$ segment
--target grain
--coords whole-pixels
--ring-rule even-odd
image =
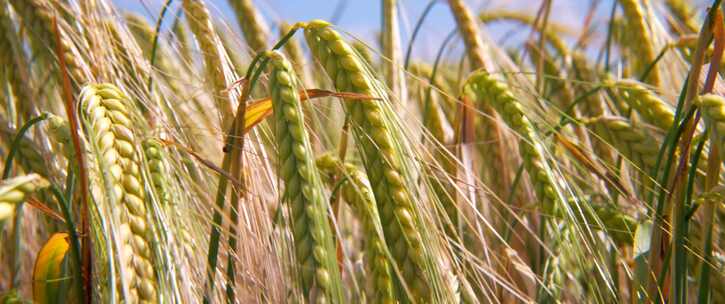
[[[242,29],[245,39],[253,52],[260,52],[266,50],[269,33],[268,28],[263,19],[258,13],[251,0],[228,0],[235,13],[239,24]]]
[[[633,80],[621,80],[607,83],[606,85],[615,89],[626,104],[637,111],[644,121],[666,131],[670,129],[674,122],[674,113],[672,107],[660,98],[654,92],[650,90],[643,84]]]
[[[142,143],[144,154],[150,174],[151,183],[155,192],[156,197],[159,201],[160,205],[165,207],[169,206],[171,200],[168,188],[169,188],[167,179],[171,173],[169,170],[165,161],[166,157],[161,141],[151,138],[143,141]]]
[[[654,48],[654,44],[652,39],[653,35],[649,28],[643,7],[638,0],[618,0],[621,6],[623,11],[626,24],[626,30],[628,34],[633,36],[628,40],[629,46],[632,50],[632,58],[629,59],[634,61],[634,68],[637,78],[641,76],[650,64],[655,62],[656,56]],[[646,82],[654,86],[659,86],[660,82],[660,76],[659,69],[655,66],[650,72]]]
[[[359,56],[360,56],[364,63],[369,67],[375,67],[375,61],[372,54],[370,48],[363,42],[359,41],[355,40],[357,41],[353,41],[351,45],[354,50],[357,54]]]
[[[193,62],[191,48],[189,44],[189,37],[188,32],[184,23],[181,19],[177,19],[172,28],[176,42],[175,44],[181,57],[185,63],[189,63]]]
[[[210,86],[213,99],[222,117],[221,124],[223,130],[228,130],[231,125],[231,117],[234,112],[230,98],[224,93],[227,87],[227,84],[224,72],[224,64],[221,54],[221,45],[212,24],[209,13],[202,0],[183,0],[183,7],[191,30],[194,34],[199,46],[204,63],[205,71],[205,76]]]
[[[479,103],[487,102],[495,109],[512,130],[518,134],[521,138],[519,146],[520,154],[524,162],[524,166],[536,191],[536,195],[539,200],[541,209],[548,214],[552,214],[560,201],[556,191],[557,187],[545,161],[544,154],[544,149],[538,138],[531,123],[524,113],[524,109],[505,83],[498,80],[492,75],[484,71],[479,71],[471,75],[466,81],[465,87],[474,93]]]
[[[72,164],[71,168],[77,169],[77,159],[71,136],[71,132],[70,125],[67,120],[59,116],[47,112],[48,117],[47,130],[48,135],[52,142],[56,145],[55,147],[66,160]],[[85,143],[82,141],[83,149],[86,149]]]
[[[37,174],[30,174],[28,175],[15,177],[4,180],[0,182],[0,231],[4,222],[4,221],[12,217],[16,205],[24,201],[28,196],[41,189],[49,186],[49,182]]]
[[[711,133],[712,142],[711,144],[717,145],[719,149],[718,150],[721,160],[725,160],[725,99],[721,96],[710,94],[706,94],[701,96],[698,96],[694,102],[700,109]]]
[[[638,224],[636,220],[627,214],[618,206],[612,204],[600,203],[596,203],[590,200],[580,198],[578,203],[570,199],[569,204],[573,206],[580,203],[581,213],[575,210],[574,214],[577,220],[584,224],[601,231],[605,232],[617,244],[622,246],[627,245],[632,245],[634,234]]]
[[[31,34],[33,51],[38,56],[47,64],[51,64],[55,62],[55,34],[56,30],[53,26],[54,11],[49,1],[43,0],[11,0],[10,2],[17,12],[21,17],[23,22]],[[65,60],[69,75],[74,83],[79,86],[85,82],[88,78],[88,73],[85,72],[82,56],[78,54],[72,41],[61,26],[59,20],[59,33],[61,45],[60,48]]]
[[[400,38],[398,18],[397,0],[382,0],[383,10],[383,20],[382,41],[384,61],[383,69],[387,86],[390,90],[390,95],[393,99],[401,104],[406,104],[406,86],[404,74],[401,69],[402,57],[400,46]]]
[[[469,59],[473,68],[484,68],[489,67],[483,52],[484,45],[477,25],[470,10],[466,6],[463,0],[449,0],[448,2],[450,9],[454,16],[461,36],[466,46]]]
[[[403,176],[400,157],[396,149],[392,133],[385,121],[385,114],[380,101],[365,101],[347,100],[344,104],[345,111],[351,116],[352,129],[358,148],[363,156],[365,168],[375,196],[387,245],[391,250],[397,266],[402,271],[402,280],[407,284],[411,291],[414,300],[431,299],[431,287],[427,281],[431,279],[425,275],[425,268],[435,264],[431,261],[417,225],[419,215],[412,204],[412,198]],[[379,96],[373,87],[373,81],[366,72],[360,59],[353,50],[327,22],[316,20],[310,22],[305,28],[305,37],[314,56],[322,65],[338,91],[361,93],[371,96]]]
[[[28,66],[28,59],[22,48],[22,44],[13,24],[13,21],[10,16],[7,5],[4,3],[0,5],[0,66],[2,66],[0,78],[3,82],[7,81],[10,85],[15,97],[15,102],[25,120],[37,113],[37,104],[29,101],[32,100],[32,92],[30,86],[30,78]]]
[[[295,72],[306,81],[308,80],[308,74],[305,67],[305,57],[302,49],[300,45],[298,40],[293,37],[291,37],[284,46],[284,50],[287,56],[292,63],[295,69]],[[288,23],[282,22],[279,27],[280,27],[280,39],[292,30],[292,27]]]
[[[279,152],[280,176],[285,185],[283,199],[289,206],[297,262],[300,266],[301,284],[306,298],[311,299],[315,285],[320,289],[316,299],[310,300],[316,303],[343,303],[341,281],[336,261],[333,233],[328,221],[328,210],[319,175],[315,165],[309,138],[304,126],[304,116],[297,90],[299,84],[290,64],[281,53],[274,51],[265,53],[271,64],[270,83],[275,125],[275,136]]]
[[[156,302],[156,279],[151,248],[153,242],[147,217],[147,208],[136,148],[137,143],[129,108],[134,104],[123,92],[111,84],[93,84],[84,87],[81,93],[81,110],[84,117],[88,121],[86,132],[92,142],[91,146],[99,164],[98,168],[108,173],[103,175],[106,184],[112,185],[113,194],[107,193],[112,198],[112,205],[107,208],[121,208],[120,227],[120,241],[123,247],[119,254],[122,260],[118,262],[125,271],[125,275],[122,279],[129,290],[131,298],[126,300],[132,302]]]
[[[221,24],[217,24],[216,28],[218,29],[218,36],[222,46],[228,56],[231,63],[234,68],[234,73],[238,75],[244,72],[247,67],[245,61],[243,57],[243,52],[239,52],[240,46],[237,42],[236,37],[234,37],[235,33],[226,30]]]
[[[604,141],[611,144],[627,159],[635,166],[647,173],[651,172],[655,165],[660,145],[660,142],[641,128],[632,125],[628,119],[620,117],[608,116],[602,116],[587,120],[584,123],[589,126],[596,126],[592,130]]]
[[[338,158],[329,154],[325,154],[317,158],[316,164],[319,169],[329,177],[337,176],[342,178],[339,190],[344,201],[350,206],[357,217],[363,224],[365,240],[365,251],[368,271],[369,275],[368,280],[372,285],[367,287],[372,303],[396,303],[396,293],[391,265],[389,259],[384,250],[385,242],[379,215],[373,192],[368,181],[363,172],[350,163],[343,164]],[[330,185],[333,186],[334,179],[329,178]]]
[[[496,112],[489,104],[483,103],[480,109],[484,114],[482,127],[485,131],[480,140],[489,144],[483,146],[481,149],[487,163],[493,164],[494,169],[485,176],[488,183],[492,185],[493,191],[499,193],[503,193],[510,188],[510,177],[507,170],[503,167],[507,162],[504,140],[504,134],[500,126]],[[472,69],[483,69],[490,70],[491,64],[484,55],[484,46],[478,26],[474,21],[472,13],[462,0],[449,0],[448,3],[451,11],[455,18],[459,32],[463,40],[466,47],[466,52],[470,62]]]
[[[677,21],[683,24],[685,28],[686,32],[695,33],[699,32],[699,23],[696,17],[696,15],[693,9],[690,5],[688,1],[680,0],[665,0],[665,4]]]

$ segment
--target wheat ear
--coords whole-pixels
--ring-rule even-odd
[[[148,165],[151,182],[162,206],[168,206],[170,202],[170,194],[168,191],[167,179],[170,173],[165,162],[165,154],[161,142],[152,138],[150,139],[144,140],[142,144],[145,157]]]
[[[284,199],[289,205],[297,261],[300,266],[299,272],[305,296],[309,299],[315,285],[320,288],[315,303],[343,303],[341,280],[336,261],[333,233],[328,221],[328,210],[319,175],[315,165],[309,138],[304,126],[304,119],[299,96],[297,92],[299,85],[292,67],[279,51],[265,52],[271,66],[270,83],[275,123],[275,130],[280,162],[280,175],[285,184]]]
[[[308,75],[305,69],[305,59],[303,51],[300,45],[299,41],[292,37],[287,42],[284,46],[284,50],[288,58],[289,58],[293,65],[297,74],[306,79]],[[280,31],[279,29],[280,38],[289,33],[292,28],[288,23],[283,22],[279,24]]]
[[[693,10],[688,1],[680,0],[665,0],[665,4],[677,20],[681,22],[686,28],[686,30],[692,33],[697,33],[700,28],[699,23],[696,19],[696,15]]]
[[[156,302],[156,282],[151,249],[153,242],[148,221],[144,189],[138,162],[137,144],[129,109],[133,104],[130,98],[112,84],[93,84],[84,87],[81,93],[81,110],[87,122],[86,131],[92,143],[91,146],[99,164],[98,168],[109,173],[100,175],[107,179],[103,182],[112,186],[113,194],[106,193],[115,198],[115,204],[107,208],[121,208],[120,227],[120,241],[123,247],[120,254],[122,260],[118,263],[125,269],[124,284],[129,287],[131,299],[127,301]]]
[[[8,8],[6,3],[0,3],[0,65],[5,68],[0,78],[7,81],[12,89],[17,101],[16,103],[26,119],[36,111],[36,103],[30,102],[32,99],[32,91],[30,87],[30,76],[28,66],[28,59],[22,48],[21,42],[9,13]]]
[[[48,182],[38,174],[31,174],[4,180],[0,182],[0,231],[4,221],[11,217],[17,204],[22,202],[30,195],[38,190],[49,186]]]
[[[725,160],[725,100],[722,96],[711,94],[705,94],[696,98],[695,103],[700,108],[704,118],[710,128],[711,136],[713,139],[713,144],[718,146],[721,160]]]
[[[269,33],[268,28],[260,14],[258,13],[251,0],[228,0],[236,15],[239,25],[242,29],[246,42],[254,52],[260,52],[266,50],[267,46]]]
[[[391,91],[390,95],[402,104],[406,104],[406,97],[405,93],[406,89],[405,76],[400,67],[402,66],[402,56],[400,46],[400,39],[398,17],[397,0],[382,0],[383,10],[383,24],[382,41],[384,60],[383,68],[387,86]]]
[[[364,163],[377,203],[386,242],[391,251],[397,265],[402,272],[402,280],[406,282],[410,288],[414,299],[431,299],[431,290],[424,269],[435,265],[428,254],[417,226],[418,215],[412,204],[411,196],[403,176],[400,157],[385,119],[381,102],[373,100],[347,100],[343,106],[350,116],[357,145],[364,158]],[[327,22],[316,20],[305,25],[305,36],[314,56],[322,65],[338,91],[353,92],[373,96],[379,96],[373,86],[373,80],[368,75],[361,60],[355,52]]]
[[[212,91],[212,96],[222,116],[222,126],[225,131],[231,125],[231,116],[233,112],[231,100],[226,93],[227,84],[224,72],[224,63],[222,59],[219,40],[213,26],[210,17],[209,11],[201,0],[183,0],[183,6],[190,28],[194,35],[197,41],[202,54],[207,79],[210,83]]]
[[[489,104],[485,103],[479,106],[484,115],[482,128],[486,130],[481,140],[491,144],[482,146],[482,154],[485,155],[487,161],[494,164],[496,174],[488,173],[486,177],[487,181],[491,184],[494,191],[505,191],[510,188],[510,180],[506,168],[502,168],[507,162],[505,147],[503,140],[504,134],[501,129],[496,112]],[[490,64],[486,60],[484,53],[484,45],[478,25],[474,20],[473,16],[469,8],[465,4],[463,0],[448,0],[449,7],[455,18],[458,29],[466,47],[469,60],[473,69],[488,69]]]
[[[56,30],[53,23],[56,15],[50,1],[42,0],[10,0],[10,2],[22,19],[24,24],[32,34],[31,44],[34,52],[42,58],[46,60],[48,64],[53,63],[56,50],[55,38]],[[83,84],[88,78],[83,68],[82,57],[74,51],[74,46],[72,41],[68,38],[66,33],[61,26],[60,20],[58,20],[58,28],[61,46],[60,44],[61,53],[65,60],[69,75],[76,84]]]
[[[625,158],[629,160],[645,174],[649,174],[656,164],[660,142],[641,128],[633,126],[629,120],[621,117],[605,116],[602,116],[583,121],[588,125],[592,126],[592,130],[604,141],[613,145],[615,149],[621,153]]]
[[[344,201],[348,203],[355,214],[363,223],[365,239],[365,248],[368,270],[371,275],[370,280],[373,286],[369,289],[373,295],[372,300],[375,303],[396,303],[396,291],[394,285],[392,270],[388,256],[385,251],[385,242],[379,215],[373,192],[368,181],[363,172],[353,165],[348,163],[343,164],[338,158],[329,154],[325,154],[317,158],[316,165],[321,171],[329,176],[337,176],[342,178],[339,190]]]
[[[178,50],[181,57],[185,63],[191,63],[193,59],[191,49],[189,42],[189,36],[188,31],[184,23],[181,19],[178,19],[173,25],[172,29]]]
[[[511,10],[486,10],[478,14],[478,18],[482,23],[487,24],[499,21],[511,21],[537,29],[536,20],[538,19],[532,15]],[[569,49],[565,41],[561,37],[561,33],[565,33],[567,31],[566,27],[560,24],[554,24],[548,23],[546,29],[543,33],[544,39],[558,52],[560,56],[565,56],[569,54]]]
[[[635,70],[640,77],[647,67],[655,61],[656,55],[654,48],[654,44],[652,40],[652,34],[646,22],[645,13],[639,0],[618,0],[623,10],[624,15],[627,27],[627,32],[634,37],[629,42],[633,55],[638,58],[631,58],[635,63]],[[660,82],[660,76],[657,66],[651,69],[647,79],[647,83],[658,86]]]
[[[464,87],[474,93],[479,103],[487,102],[498,112],[511,129],[519,135],[521,139],[519,147],[520,153],[532,184],[535,188],[537,196],[540,201],[542,210],[547,213],[552,214],[559,201],[554,180],[547,169],[544,156],[544,150],[535,133],[533,126],[525,114],[522,106],[505,83],[498,80],[492,75],[484,71],[479,71],[472,74],[467,80]]]
[[[635,109],[646,122],[666,131],[670,129],[674,122],[674,113],[672,107],[660,98],[654,92],[650,90],[643,84],[633,80],[619,80],[621,81],[610,82],[605,84],[616,89],[621,97],[631,108]]]

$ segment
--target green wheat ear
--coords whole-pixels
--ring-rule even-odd
[[[706,94],[696,98],[695,104],[700,107],[706,122],[709,126],[711,130],[711,138],[713,138],[713,144],[718,145],[720,154],[720,159],[725,161],[725,100],[722,96],[711,94]]]
[[[608,81],[604,83],[618,91],[620,96],[629,106],[637,111],[644,121],[655,126],[663,130],[669,130],[674,123],[674,112],[671,106],[664,101],[652,91],[643,84],[633,80],[621,80],[617,81]]]
[[[304,119],[299,96],[297,90],[300,86],[291,65],[279,51],[265,52],[271,66],[270,83],[276,137],[279,154],[280,175],[285,185],[283,200],[289,207],[296,255],[302,287],[305,296],[309,300],[315,288],[319,289],[315,303],[344,303],[340,275],[336,260],[336,253],[333,232],[328,221],[328,210],[319,175],[315,164],[308,134],[304,126]]]
[[[30,195],[40,189],[48,187],[49,186],[49,182],[36,173],[4,180],[0,182],[0,231],[4,222],[4,221],[11,217],[17,204],[22,202]]]
[[[346,113],[351,117],[352,129],[358,149],[362,155],[367,175],[372,187],[378,209],[385,239],[401,275],[399,279],[411,293],[412,301],[428,301],[442,294],[447,294],[448,290],[435,290],[437,288],[450,285],[441,282],[441,269],[432,252],[436,246],[432,243],[432,239],[423,234],[420,220],[420,212],[413,203],[412,187],[407,183],[398,144],[403,142],[402,134],[390,129],[388,121],[390,114],[383,101],[371,100],[346,100],[343,105]],[[362,60],[348,43],[325,21],[315,20],[305,25],[305,37],[315,59],[322,65],[338,91],[359,93],[376,97],[382,96],[375,87],[375,81],[368,73]]]
[[[524,162],[524,166],[535,188],[537,197],[540,201],[542,210],[548,214],[553,214],[560,200],[556,192],[557,187],[545,161],[543,148],[536,135],[532,124],[524,113],[522,105],[515,97],[506,84],[498,80],[492,75],[485,71],[479,71],[472,74],[465,83],[464,90],[468,90],[474,94],[480,103],[487,102],[496,110],[510,128],[520,136],[521,140],[519,145],[521,157]]]
[[[368,279],[372,282],[369,292],[372,296],[374,303],[395,303],[397,297],[394,283],[393,274],[389,259],[386,253],[386,247],[379,215],[373,192],[368,181],[363,172],[353,165],[348,163],[343,164],[338,158],[328,153],[318,157],[316,163],[320,171],[331,177],[336,176],[341,178],[339,191],[342,197],[349,205],[357,217],[363,222],[365,239],[365,251],[368,271],[372,276]],[[331,178],[329,182],[335,182]]]

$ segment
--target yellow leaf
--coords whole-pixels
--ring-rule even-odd
[[[64,303],[68,302],[72,279],[69,273],[66,260],[70,246],[69,233],[54,233],[38,253],[35,264],[33,274],[33,299],[34,303],[44,304],[49,303]]]
[[[271,97],[256,100],[249,104],[245,110],[244,121],[244,133],[246,133],[262,121],[272,113],[272,106]],[[301,101],[306,101],[310,99],[324,97],[335,97],[361,101],[372,100],[378,100],[378,98],[362,94],[346,92],[335,92],[319,89],[309,89],[299,91]]]

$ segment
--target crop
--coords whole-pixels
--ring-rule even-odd
[[[118,0],[0,0],[0,303],[716,303],[725,302],[725,189],[722,163],[725,158],[725,101],[722,90],[725,32],[722,0],[582,1],[564,15],[561,1],[516,1],[512,6],[463,0],[398,1],[379,0],[380,11],[362,17],[351,1],[332,1],[330,20],[299,20],[289,7],[257,0],[144,0],[143,10],[130,10]],[[353,13],[367,23],[350,26]]]

